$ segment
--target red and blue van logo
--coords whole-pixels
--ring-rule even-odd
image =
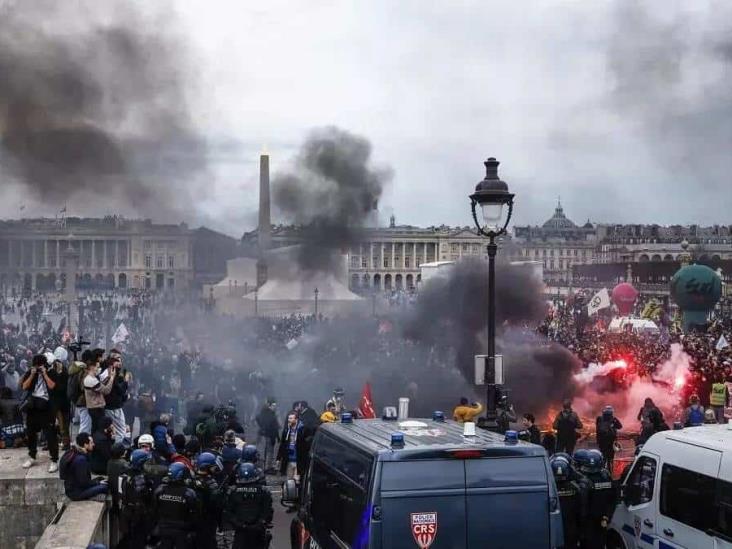
[[[411,528],[414,539],[420,549],[428,549],[434,541],[437,533],[438,525],[436,512],[427,512],[423,513],[411,513]]]

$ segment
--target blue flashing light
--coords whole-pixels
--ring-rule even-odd
[[[344,424],[352,424],[353,422],[353,418],[351,413],[349,413],[345,412],[341,414],[341,423]]]
[[[506,444],[517,444],[518,442],[518,435],[517,431],[513,430],[508,430],[505,434],[505,438],[504,440]]]
[[[391,446],[394,448],[402,448],[404,445],[404,434],[400,432],[396,432],[391,435]]]
[[[445,421],[445,417],[444,412],[440,411],[434,411],[432,415],[432,417],[433,421],[438,422],[443,422]]]

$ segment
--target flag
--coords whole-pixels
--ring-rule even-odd
[[[610,307],[611,303],[609,294],[607,289],[603,288],[592,298],[587,306],[588,314],[590,316],[596,313],[600,310]]]
[[[21,211],[25,210],[26,207],[25,204],[21,204],[19,208],[20,212]]]
[[[366,382],[363,388],[361,399],[359,405],[358,411],[361,418],[370,419],[374,419],[376,415],[373,405],[370,382]]]
[[[124,324],[125,323],[120,323],[119,327],[117,328],[112,337],[112,341],[115,345],[123,342],[130,336],[129,332]]]
[[[726,339],[724,335],[721,335],[718,341],[715,346],[717,351],[721,351],[730,346],[729,342]]]
[[[60,211],[60,213],[66,213],[67,209],[66,204]]]

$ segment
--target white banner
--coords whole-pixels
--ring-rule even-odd
[[[112,343],[117,344],[127,341],[126,340],[130,335],[124,323],[120,323],[119,327],[117,328],[112,337]]]
[[[726,339],[724,335],[721,335],[717,343],[716,344],[716,349],[717,351],[721,351],[730,346],[729,342]]]
[[[596,294],[592,298],[587,306],[588,314],[590,316],[597,313],[600,310],[610,307],[611,304],[609,292],[605,287]]]

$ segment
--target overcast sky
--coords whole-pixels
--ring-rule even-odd
[[[541,223],[551,216],[559,194],[567,215],[576,222],[732,223],[732,119],[732,3],[725,1],[532,1],[526,2],[393,0],[248,2],[181,0],[170,4],[176,13],[170,22],[185,39],[190,72],[188,87],[194,121],[209,143],[209,183],[191,222],[204,222],[237,235],[255,225],[258,181],[258,155],[264,146],[271,155],[271,170],[285,169],[310,129],[331,124],[367,138],[373,144],[374,163],[390,166],[395,175],[379,206],[386,218],[393,211],[398,223],[471,225],[468,195],[484,173],[482,162],[490,155],[501,160],[500,174],[516,194],[515,223]],[[18,197],[0,204],[0,214],[16,216]]]

